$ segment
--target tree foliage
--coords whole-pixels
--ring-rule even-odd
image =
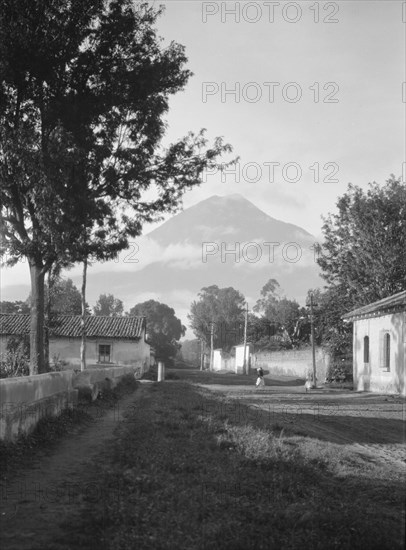
[[[352,325],[342,321],[342,315],[356,308],[389,296],[406,289],[406,184],[392,176],[381,186],[374,182],[365,191],[358,187],[350,184],[346,193],[337,201],[337,212],[328,216],[324,221],[323,229],[324,241],[319,249],[318,261],[328,288],[315,294],[318,304],[315,315],[315,324],[318,338],[331,355],[332,361],[332,379],[336,370],[341,372],[345,363],[348,373],[351,369],[350,358],[352,354]]]
[[[124,312],[124,308],[123,303],[120,299],[115,298],[112,294],[101,294],[98,299],[94,308],[93,309],[94,315],[103,316],[112,316],[110,317],[122,316]]]
[[[29,0],[3,0],[0,5],[0,253],[9,255],[8,265],[14,265],[23,255],[28,258],[32,286],[31,365],[34,372],[43,370],[42,335],[43,327],[44,275],[55,262],[76,262],[88,257],[108,259],[128,245],[128,238],[139,236],[143,223],[159,219],[164,212],[175,212],[184,192],[200,182],[200,176],[205,169],[217,166],[219,156],[232,149],[218,137],[210,148],[203,132],[191,133],[164,149],[162,143],[166,128],[165,118],[170,97],[184,88],[191,74],[185,66],[187,60],[183,47],[173,42],[164,48],[154,26],[163,9],[130,0],[45,0],[40,2]]]
[[[174,309],[167,305],[154,300],[150,300],[138,304],[131,308],[128,315],[146,317],[148,340],[155,349],[157,359],[163,361],[167,364],[171,364],[177,353],[180,347],[179,339],[185,334],[186,329],[182,324],[180,320],[176,317]]]
[[[291,347],[294,341],[305,338],[306,332],[304,331],[299,332],[298,327],[300,321],[304,314],[304,311],[295,300],[288,299],[287,297],[281,296],[280,285],[275,279],[271,277],[261,290],[261,296],[254,307],[254,311],[260,314],[260,318],[251,318],[250,327],[250,335],[251,341],[255,342],[261,346],[269,348]]]
[[[58,314],[73,315],[81,315],[81,294],[78,288],[73,283],[72,279],[68,279],[58,278],[56,282],[52,286],[50,292],[50,315]],[[46,284],[45,295],[47,296],[49,291],[48,286]],[[87,304],[88,314],[90,311]]]
[[[322,274],[330,288],[336,288],[340,299],[347,297],[354,307],[370,303],[406,289],[406,184],[392,176],[383,186],[374,183],[370,184],[367,191],[350,184],[347,191],[337,202],[337,213],[329,215],[324,221],[323,229],[324,239],[317,262],[322,270]]]
[[[29,314],[30,312],[29,300],[24,301],[0,301],[0,312],[7,314]]]
[[[231,287],[224,288],[220,288],[216,285],[202,288],[198,295],[199,299],[191,304],[191,309],[188,317],[192,329],[197,337],[203,339],[206,345],[210,345],[211,326],[214,325],[214,347],[227,349],[234,345],[241,343],[243,337],[244,317],[244,310],[245,298],[240,292]]]

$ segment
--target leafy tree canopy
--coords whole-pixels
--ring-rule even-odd
[[[350,184],[347,191],[337,202],[337,212],[328,216],[324,221],[323,229],[324,241],[319,251],[318,263],[329,288],[336,288],[336,295],[357,307],[383,298],[406,289],[406,184],[392,176],[384,185],[370,184],[367,191]]]
[[[128,315],[146,317],[148,339],[155,349],[157,359],[162,360],[167,364],[172,362],[180,346],[179,340],[185,334],[186,329],[182,324],[180,320],[176,317],[174,309],[167,305],[154,300],[148,300],[148,301],[138,304],[131,308]]]
[[[73,283],[72,279],[68,279],[58,278],[51,287],[50,296],[50,314],[81,315],[81,294],[78,288]],[[46,298],[48,293],[48,287],[46,284],[45,292]],[[90,313],[89,306],[86,305],[88,314]]]
[[[44,290],[44,275],[55,262],[77,262],[88,256],[99,259],[109,258],[128,245],[128,238],[139,236],[143,223],[159,219],[164,212],[173,212],[178,208],[183,192],[200,183],[203,170],[218,166],[218,157],[232,149],[218,137],[210,148],[203,131],[189,134],[165,148],[162,143],[166,129],[165,117],[171,96],[184,89],[192,73],[185,66],[187,60],[183,46],[172,42],[165,48],[154,27],[163,10],[147,3],[124,0],[42,0],[1,0],[0,12],[0,255],[7,254],[11,266],[23,256],[28,258],[32,283],[31,366],[34,373],[44,368],[42,345]]]
[[[93,307],[94,315],[105,316],[109,316],[114,317],[123,315],[124,309],[123,302],[119,299],[115,298],[112,294],[101,294],[98,299],[94,308]]]
[[[219,288],[216,284],[208,287],[204,287],[198,295],[199,299],[191,304],[190,314],[188,316],[192,328],[196,336],[203,339],[208,346],[210,343],[211,325],[214,324],[214,347],[226,349],[241,342],[243,337],[244,315],[244,311],[245,297],[238,291],[231,287],[223,288]]]
[[[29,301],[0,301],[0,313],[17,314],[29,314],[30,310]]]
[[[350,183],[345,194],[338,199],[336,213],[330,214],[325,218],[323,227],[324,241],[320,247],[318,261],[328,288],[314,293],[317,304],[315,311],[315,324],[317,336],[332,355],[333,360],[351,356],[352,336],[352,325],[342,321],[341,316],[352,309],[389,296],[406,289],[406,184],[392,175],[383,186],[372,182],[366,191]]]
[[[280,334],[284,334],[287,340],[297,337],[297,327],[301,316],[303,316],[303,310],[295,300],[291,300],[285,297],[281,297],[280,283],[271,277],[261,290],[261,297],[256,303],[253,309],[262,315],[261,320],[253,322],[255,328],[253,338],[257,333],[257,337],[261,342],[265,342],[267,338]]]

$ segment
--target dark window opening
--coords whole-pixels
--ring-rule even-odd
[[[110,363],[111,361],[111,345],[101,344],[99,346],[99,362],[102,363]]]
[[[364,338],[364,363],[369,363],[369,338],[370,337],[366,336]]]
[[[387,371],[390,371],[390,334],[386,333],[384,339],[384,366]]]

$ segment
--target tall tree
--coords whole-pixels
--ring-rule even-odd
[[[257,312],[265,314],[267,309],[278,300],[279,296],[280,286],[276,279],[270,278],[261,290],[261,297],[256,303],[253,309]]]
[[[123,315],[124,309],[123,302],[119,299],[115,298],[112,294],[101,294],[98,299],[94,308],[93,307],[94,315],[103,316],[110,316],[114,317]]]
[[[58,277],[53,283],[49,290],[48,285],[45,286],[45,294],[47,298],[49,293],[50,309],[51,318],[54,314],[81,315],[81,292],[76,286],[70,278],[66,279]],[[86,303],[87,310],[89,313],[89,307]]]
[[[55,261],[78,262],[87,258],[106,259],[128,246],[128,238],[141,234],[143,223],[159,219],[164,212],[173,212],[178,208],[183,192],[200,182],[203,170],[218,166],[218,156],[232,149],[219,138],[209,148],[203,132],[191,133],[165,149],[161,146],[166,127],[164,118],[171,96],[184,88],[192,72],[184,68],[187,59],[183,47],[173,42],[164,48],[154,26],[163,9],[130,0],[42,0],[3,0],[0,4],[0,216],[1,254],[8,253],[10,266],[23,256],[27,256],[31,278],[31,373],[43,371],[44,276]],[[156,193],[145,195],[151,185]]]
[[[191,327],[198,338],[202,338],[208,346],[210,344],[211,326],[214,325],[214,347],[228,349],[234,345],[241,343],[243,339],[244,315],[244,310],[245,298],[240,292],[231,287],[224,288],[220,288],[216,285],[202,288],[198,296],[199,299],[191,304],[191,309],[188,317]]]
[[[154,300],[150,300],[136,305],[127,313],[132,316],[139,316],[146,317],[148,339],[155,349],[157,358],[171,364],[181,346],[179,342],[180,338],[185,334],[186,329],[175,315],[175,311],[167,305]]]
[[[259,334],[264,341],[266,336],[262,334],[264,326],[269,325],[268,332],[272,335],[279,333],[287,335],[287,340],[295,338],[296,329],[299,319],[303,313],[298,303],[294,300],[289,299],[280,295],[280,284],[274,279],[270,279],[261,290],[261,296],[254,307],[254,311],[262,314],[262,322],[255,325],[260,329]]]
[[[366,191],[351,184],[344,195],[340,197],[337,203],[337,212],[328,216],[324,221],[323,230],[324,240],[319,249],[318,261],[327,284],[326,290],[316,295],[318,306],[315,317],[315,324],[324,347],[328,349],[333,359],[351,354],[352,327],[342,322],[341,316],[352,309],[389,296],[406,289],[406,184],[392,175],[383,186],[372,182]]]
[[[341,287],[340,295],[348,297],[354,306],[367,304],[406,289],[406,184],[392,176],[384,185],[370,184],[367,191],[350,184],[347,191],[337,202],[338,213],[329,215],[323,222],[324,241],[319,251],[318,263],[322,270],[322,274],[329,287]]]

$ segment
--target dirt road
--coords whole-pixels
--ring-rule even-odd
[[[305,392],[302,381],[287,377],[275,379],[266,376],[266,387],[262,389],[255,389],[255,378],[241,375],[219,374],[212,375],[195,371],[177,370],[177,374],[182,378],[186,376],[202,386],[220,395],[226,411],[227,407],[230,415],[241,415],[244,407],[248,406],[254,411],[261,411],[262,424],[266,420],[271,424],[279,423],[282,428],[291,433],[315,438],[346,446],[346,450],[361,454],[373,461],[389,464],[396,469],[404,469],[406,465],[406,435],[405,431],[406,401],[403,397],[366,393],[359,393],[347,390],[319,389]],[[256,415],[253,411],[251,418]]]

